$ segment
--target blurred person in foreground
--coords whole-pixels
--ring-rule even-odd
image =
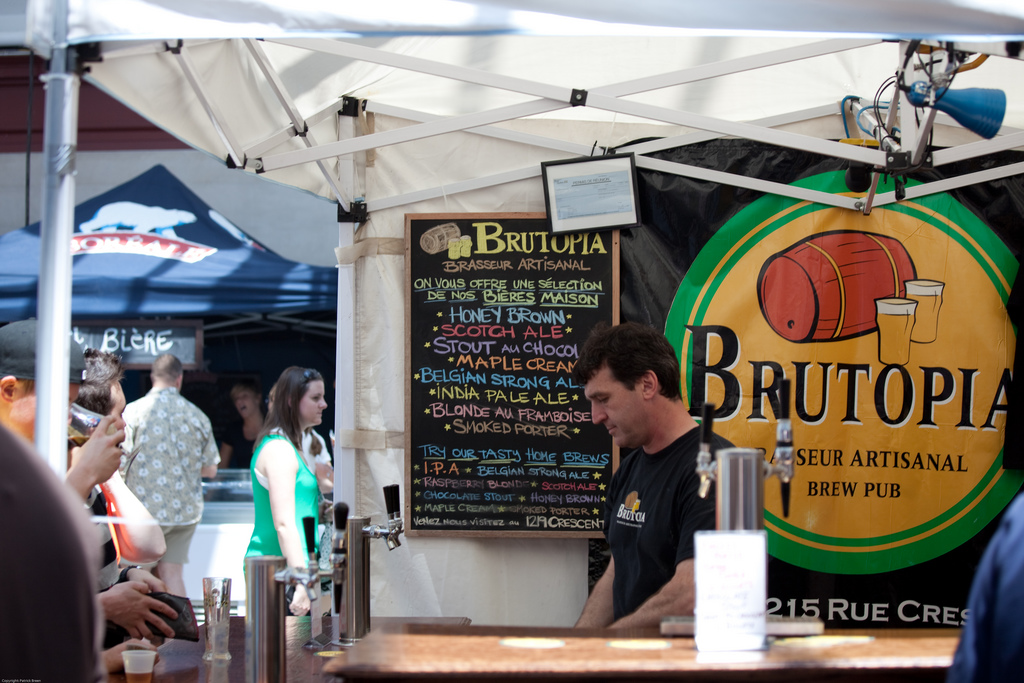
[[[947,675],[947,683],[991,683],[1018,680],[1024,670],[1024,541],[1024,496],[1018,495],[1007,508],[996,532],[990,540],[974,576],[967,605],[967,617],[953,661]]]
[[[0,643],[0,661],[4,680],[59,681],[63,683],[92,683],[105,680],[103,657],[100,652],[102,633],[102,612],[96,603],[95,586],[98,549],[80,499],[58,479],[42,457],[32,451],[28,442],[0,424],[0,462],[4,475],[0,480],[0,515],[7,523],[0,525],[0,544],[8,558],[1,573],[7,589],[0,592],[0,609],[6,628]]]
[[[203,512],[202,478],[216,477],[219,457],[209,417],[180,394],[183,378],[183,368],[179,359],[170,353],[155,358],[150,375],[152,387],[146,395],[128,405],[124,411],[126,452],[139,451],[133,465],[126,475],[127,485],[159,523],[164,534],[167,550],[152,572],[165,583],[169,592],[179,596],[186,596],[183,573],[192,539]],[[122,469],[128,465],[126,457]]]
[[[606,427],[618,447],[629,450],[612,478],[605,508],[605,534],[612,552],[609,565],[593,589],[575,626],[592,628],[657,626],[664,616],[692,615],[695,602],[693,533],[715,528],[716,508],[714,494],[703,499],[698,496],[699,478],[695,471],[701,431],[683,401],[680,386],[680,365],[675,351],[663,334],[647,325],[625,323],[617,326],[597,325],[586,341],[572,374],[591,403],[591,420]],[[720,449],[731,445],[716,435],[711,448]]]
[[[323,410],[327,408],[323,378],[317,370],[292,366],[284,370],[272,389],[270,407],[264,426],[260,433],[251,466],[255,511],[255,525],[246,556],[282,555],[290,567],[304,567],[309,563],[302,532],[302,518],[308,516],[318,519],[319,492],[314,463],[306,462],[302,448],[304,435],[321,422]],[[291,589],[288,601],[290,614],[300,616],[309,612],[310,603],[307,591]]]

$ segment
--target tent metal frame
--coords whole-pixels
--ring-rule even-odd
[[[625,100],[635,94],[881,44],[880,39],[839,39],[825,40],[688,68],[583,91],[395,53],[339,39],[271,39],[267,42],[527,95],[537,98],[513,105],[448,117],[367,101],[359,103],[368,111],[412,121],[412,125],[384,132],[339,137],[336,141],[318,143],[310,129],[328,117],[336,117],[347,104],[342,96],[304,119],[257,39],[241,39],[280,105],[285,122],[278,131],[245,147],[236,142],[187,56],[191,44],[202,45],[208,41],[168,44],[163,48],[174,53],[185,77],[229,152],[230,163],[263,173],[315,162],[343,211],[348,213],[352,194],[341,189],[346,183],[328,169],[327,161],[389,146],[455,132],[489,136],[581,156],[592,154],[595,150],[552,138],[498,128],[494,124],[550,112],[582,105],[621,115],[693,129],[693,133],[616,150],[636,153],[638,167],[869,213],[872,208],[898,202],[894,192],[875,194],[875,182],[866,197],[810,191],[739,175],[644,157],[645,152],[676,147],[725,136],[737,137],[829,156],[887,171],[893,166],[885,151],[778,129],[785,124],[843,114],[840,103],[748,122],[738,122]],[[540,176],[539,163],[531,166],[366,201],[368,212]],[[999,137],[934,151],[931,164],[937,166],[1024,146],[1024,132],[1005,130]],[[916,186],[907,190],[908,199],[1022,173],[1022,167],[1016,164]],[[917,139],[905,134],[906,148],[918,161],[926,150],[927,134],[934,120],[954,125],[950,118],[928,109],[924,126],[904,122]],[[1003,43],[970,43],[964,49],[1007,57]],[[274,148],[294,136],[302,140],[304,149],[273,154]]]
[[[170,52],[228,152],[228,165],[264,172],[315,162],[345,215],[356,197],[356,153],[454,132],[493,136],[585,157],[587,150],[562,141],[495,128],[494,124],[582,105],[612,113],[694,129],[693,133],[617,150],[637,152],[640,167],[868,213],[872,208],[897,201],[895,193],[876,194],[878,172],[866,197],[809,191],[767,181],[645,157],[644,152],[728,135],[862,163],[885,172],[891,166],[885,151],[777,129],[786,123],[832,115],[845,116],[840,104],[752,122],[737,122],[627,100],[630,95],[879,44],[881,39],[826,40],[594,88],[588,92],[389,52],[342,39],[276,39],[270,42],[528,95],[535,99],[512,105],[445,118],[370,102],[359,102],[367,111],[410,119],[412,126],[359,136],[352,116],[339,115],[349,104],[342,95],[308,117],[303,117],[258,40],[241,38],[257,69],[281,106],[282,127],[246,147],[237,138],[219,109],[215,93],[204,83],[188,52],[208,40],[146,43],[124,47],[115,43],[102,46],[101,53],[110,58],[140,52]],[[47,97],[46,149],[71,151],[70,163],[58,150],[48,155],[44,196],[44,263],[60,264],[69,258],[61,229],[70,229],[71,215],[60,207],[74,207],[73,157],[77,110],[77,75],[68,71],[60,58],[67,47],[66,1],[55,2],[54,63],[50,78],[69,81],[68,95]],[[343,396],[354,396],[354,264],[339,268],[338,345],[338,393]],[[395,197],[372,197],[365,205],[370,212],[435,197],[474,190],[536,177],[540,164],[435,187],[424,188]],[[936,151],[931,162],[935,165],[976,158],[1024,145],[1024,132],[1005,131],[997,138]],[[908,188],[906,198],[913,198],[1024,172],[1024,164],[1013,164]],[[48,453],[63,436],[59,396],[46,396],[41,390],[41,404],[55,407],[37,421],[37,443]],[[52,291],[40,292],[40,320],[50,321],[49,340],[67,339],[57,328],[58,321],[70,322],[70,314],[60,302],[63,285],[55,279]],[[58,344],[41,350],[44,382],[56,389],[62,383],[52,372],[69,351]],[[337,120],[338,140],[320,143],[311,136],[311,127],[330,118]],[[1016,58],[1000,42],[957,46],[965,50]],[[342,429],[354,429],[354,413],[349,401],[339,401],[336,423]],[[339,247],[352,246],[358,223],[339,222]],[[923,130],[904,131],[912,157],[923,153]],[[354,468],[343,475],[342,499],[354,499]],[[294,136],[302,139],[303,149],[278,153],[271,151]],[[38,435],[51,432],[54,438],[41,440]],[[337,174],[330,167],[330,160],[337,160]],[[936,119],[930,111],[924,127]],[[53,468],[63,471],[54,455]]]

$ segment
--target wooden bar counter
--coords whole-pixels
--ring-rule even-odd
[[[330,646],[319,652],[302,648],[311,636],[309,618],[286,619],[287,683],[406,681],[412,683],[503,683],[586,681],[872,681],[943,681],[960,635],[957,630],[904,630],[830,631],[824,636],[775,640],[768,651],[739,653],[697,653],[692,637],[661,637],[656,629],[628,630],[581,630],[552,628],[469,626],[465,618],[377,618],[373,622],[373,632],[350,649]],[[229,648],[233,659],[221,665],[201,661],[205,642],[169,641],[159,648],[160,657],[154,672],[153,683],[245,683],[245,619],[232,617]],[[126,683],[124,674],[112,674],[110,683]],[[332,634],[330,618],[323,619],[324,633]]]
[[[655,629],[636,631],[580,631],[571,629],[425,626],[416,624],[376,629],[346,653],[325,663],[321,673],[327,681],[331,675],[350,683],[361,681],[406,681],[418,683],[506,682],[601,681],[869,681],[943,681],[958,641],[958,631],[889,631],[831,632],[821,637],[777,639],[766,652],[697,653],[692,637],[661,637]]]
[[[212,663],[203,661],[202,656],[205,650],[205,630],[200,622],[200,640],[196,643],[179,640],[168,640],[158,648],[159,657],[154,670],[153,683],[245,683],[245,618],[231,616],[229,640],[229,649],[232,659],[226,662]],[[286,671],[288,683],[318,683],[325,680],[333,681],[335,677],[320,675],[325,663],[335,656],[345,656],[335,647],[329,646],[318,652],[302,646],[312,638],[309,617],[288,617],[285,623]],[[421,618],[399,618],[379,617],[374,619],[374,626],[383,629],[405,625],[434,625],[444,627],[468,624],[469,619],[458,617]],[[109,674],[109,683],[128,683],[124,673]],[[323,620],[323,633],[333,635],[331,619],[326,616]]]

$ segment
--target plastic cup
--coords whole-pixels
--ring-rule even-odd
[[[151,683],[156,657],[156,652],[152,650],[125,650],[121,652],[126,678],[128,683]]]

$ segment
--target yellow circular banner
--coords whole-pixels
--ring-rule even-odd
[[[782,517],[778,483],[766,481],[766,520],[771,554],[792,564],[822,572],[860,574],[890,571],[932,559],[966,541],[991,521],[1020,488],[1022,474],[1001,469],[1001,448],[1016,335],[1004,307],[1018,263],[988,226],[945,193],[874,209],[870,215],[767,195],[737,214],[705,246],[677,290],[665,331],[681,355],[684,385],[692,406],[709,402],[717,406],[714,429],[738,446],[763,448],[769,460],[774,450],[779,384],[783,376],[791,381],[795,474],[789,518]],[[845,192],[841,172],[818,175],[797,184],[833,193]]]

